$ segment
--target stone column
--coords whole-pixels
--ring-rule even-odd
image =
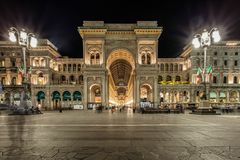
[[[158,91],[158,82],[157,84],[158,80],[157,77],[154,77],[154,107],[157,108],[159,104]]]
[[[133,108],[135,106],[136,108],[137,100],[137,96],[135,95],[137,95],[136,91],[137,93],[136,79],[136,75],[134,70],[133,72],[133,76],[132,74],[133,78]]]
[[[106,77],[105,82],[106,80],[105,84],[107,85],[105,85],[106,89],[105,92],[106,90],[106,96],[105,94],[106,98],[105,104],[106,102],[105,106],[109,106],[109,76],[107,72]]]
[[[101,77],[102,83],[102,91],[101,91],[102,105],[104,105],[105,107],[106,103],[106,86],[105,75]]]
[[[140,108],[139,104],[140,106],[140,91],[139,93],[140,89],[140,85],[139,87],[140,83],[140,77],[138,76],[136,76],[136,107],[139,108]]]
[[[84,84],[83,82],[84,86],[84,90],[83,99],[83,103],[84,109],[87,109],[88,93],[88,88],[87,77],[84,76],[83,78]]]

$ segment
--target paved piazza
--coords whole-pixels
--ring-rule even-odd
[[[9,116],[2,113],[0,116],[0,159],[21,159],[34,160],[47,159],[100,160],[153,160],[157,159],[168,160],[173,160],[177,159],[182,160],[223,160],[232,159],[236,160],[240,159],[240,113],[214,116],[208,116],[192,115],[187,113],[183,114],[143,114],[127,112],[121,113],[112,113],[105,111],[102,113],[96,113],[93,111],[65,111],[62,113],[51,111],[53,112],[46,112],[42,115],[22,116]]]

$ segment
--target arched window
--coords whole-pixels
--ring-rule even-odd
[[[71,75],[70,77],[70,81],[73,82],[75,81],[75,79],[74,75]]]
[[[163,80],[162,76],[158,76],[158,82],[164,81]]]
[[[16,77],[13,77],[11,83],[12,85],[16,85]]]
[[[174,70],[177,71],[178,71],[178,64],[175,64]]]
[[[41,67],[45,67],[46,65],[45,59],[41,59]]]
[[[66,71],[67,69],[67,65],[65,64],[63,64],[63,71]]]
[[[90,64],[94,64],[94,54],[91,54],[90,59]]]
[[[213,76],[213,83],[215,83],[216,85],[217,81],[217,77],[215,76]]]
[[[144,53],[141,57],[142,63],[143,64],[145,64],[145,57]]]
[[[83,84],[83,75],[80,75],[79,78],[79,84]]]
[[[71,72],[71,64],[68,64],[68,72]]]
[[[4,85],[6,84],[6,80],[5,77],[2,77],[1,80],[1,84]]]
[[[100,64],[100,56],[98,52],[96,55],[96,64]]]
[[[75,73],[76,69],[76,64],[73,64],[73,70]]]
[[[63,74],[61,77],[61,81],[63,82],[66,81],[66,78]]]
[[[183,71],[183,66],[184,65],[180,64],[179,69],[181,71]]]
[[[168,64],[165,64],[165,71],[168,71],[169,69],[169,68]]]
[[[81,71],[81,64],[78,64],[78,71]]]
[[[175,81],[181,81],[181,77],[180,76],[176,76]]]
[[[161,64],[161,71],[164,71],[164,64]]]
[[[166,81],[171,81],[172,80],[171,76],[168,75],[166,78]]]
[[[235,75],[234,77],[234,84],[237,84],[238,83],[238,79]]]
[[[173,71],[173,64],[170,64],[170,71]]]
[[[151,64],[151,55],[149,54],[147,54],[147,64]]]
[[[61,71],[62,71],[62,65],[60,63],[58,66],[58,70]]]

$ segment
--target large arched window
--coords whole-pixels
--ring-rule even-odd
[[[151,64],[151,55],[149,54],[147,54],[147,64]]]
[[[96,55],[96,64],[100,64],[100,56],[98,52]]]
[[[166,81],[171,81],[172,79],[172,77],[168,75],[166,78]]]
[[[181,77],[180,76],[176,76],[175,81],[181,81]]]
[[[142,63],[143,64],[145,64],[145,57],[144,53],[141,57]]]
[[[94,64],[94,58],[95,60],[94,55],[95,54],[91,54],[90,59],[90,64]]]

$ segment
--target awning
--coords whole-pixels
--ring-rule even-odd
[[[54,91],[52,94],[52,99],[54,100],[61,99],[60,93],[58,91]]]
[[[210,92],[210,98],[214,99],[218,97],[217,96],[215,92]]]
[[[45,99],[45,93],[43,91],[39,91],[37,94],[37,98],[38,100]]]
[[[63,101],[71,100],[71,93],[68,91],[64,91],[63,94]]]
[[[220,92],[220,98],[226,98],[226,94],[224,92]]]
[[[76,100],[80,100],[81,101],[82,100],[82,96],[80,92],[79,91],[75,91],[73,94],[73,100],[75,101]]]

